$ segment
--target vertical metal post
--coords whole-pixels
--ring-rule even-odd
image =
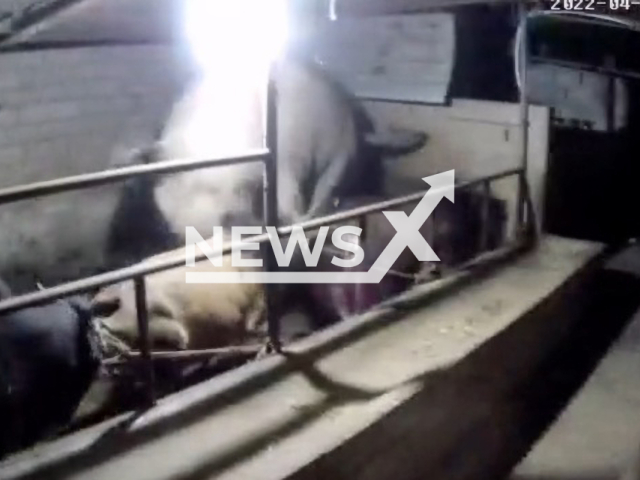
[[[438,224],[438,208],[437,206],[427,220],[427,222],[431,222],[430,235],[429,243],[431,247],[437,254],[440,248],[440,244],[441,244],[438,232],[441,228]],[[441,259],[440,262],[436,262],[431,264],[431,273],[440,276],[443,270],[442,263],[442,257],[439,255]],[[445,213],[445,223],[447,222],[447,218]],[[445,237],[445,245],[447,241]],[[454,208],[455,210],[455,203]]]
[[[525,187],[524,183],[527,181],[528,163],[529,127],[529,107],[527,95],[528,89],[528,70],[527,66],[528,62],[528,14],[526,5],[524,1],[519,0],[519,18],[521,33],[520,53],[521,65],[516,66],[520,71],[521,85],[519,103],[520,101],[520,123],[522,131],[521,160],[521,165],[524,171],[523,175],[519,176],[520,180],[518,186],[517,223],[517,227],[518,233],[523,230],[525,219],[525,208],[526,198]]]
[[[430,216],[428,220],[432,221],[431,222],[430,241],[430,245],[433,250],[437,252],[439,244],[438,232],[437,215],[438,217],[437,210],[437,206]],[[445,217],[445,223],[446,221],[446,215]]]
[[[363,215],[358,218],[357,223],[358,221],[358,229],[359,227],[361,229],[361,233],[359,238],[361,242],[362,242],[366,241],[367,233],[367,227],[366,229],[368,216],[367,215]]]
[[[480,247],[479,249],[480,253],[484,253],[488,250],[489,230],[489,213],[491,193],[490,185],[490,181],[484,181],[481,186],[482,192],[481,223],[480,243]]]
[[[368,286],[359,283],[355,285],[354,284],[355,294],[354,302],[356,307],[356,313],[361,313],[364,309],[363,307],[366,303],[367,290]],[[361,230],[361,235],[354,240],[365,250],[365,256],[367,251],[364,244],[367,240],[367,222],[368,216],[364,215],[358,218],[357,222],[358,226]],[[366,263],[369,259],[365,258],[365,265],[369,265]]]
[[[529,186],[525,177],[525,172],[521,172],[518,176],[519,182],[520,182],[524,198],[524,207],[526,214],[527,221],[524,228],[521,231],[522,239],[531,240],[535,241],[537,238],[537,219],[533,204]]]
[[[607,79],[607,98],[606,113],[607,129],[608,133],[612,133],[615,129],[615,115],[616,93],[616,78],[610,74]],[[607,56],[604,66],[606,70],[615,71],[616,65],[616,60],[614,56]]]
[[[149,331],[145,281],[144,277],[137,277],[134,279],[135,293],[135,301],[137,317],[137,321],[140,343],[139,347],[141,354],[141,361],[145,385],[145,392],[147,405],[151,405],[155,404],[155,382],[153,365],[151,357],[151,352],[149,338]]]
[[[264,221],[266,226],[279,227],[277,197],[277,160],[278,156],[277,149],[277,94],[275,82],[275,65],[272,65],[269,74],[266,101],[266,147],[270,151],[264,162],[263,195]],[[277,351],[281,351],[279,318],[276,300],[276,284],[265,283],[266,315],[269,339],[272,347]],[[274,255],[269,243],[265,242],[262,249],[265,270],[269,272],[277,270],[277,266]]]

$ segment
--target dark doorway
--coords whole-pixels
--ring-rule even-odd
[[[553,22],[545,21],[544,25],[533,23],[531,35],[531,54],[535,57],[540,56],[582,64],[585,71],[595,68],[608,76],[610,83],[619,77],[625,81],[628,96],[627,123],[625,128],[616,130],[612,127],[605,131],[586,130],[574,125],[553,125],[551,133],[545,204],[545,231],[569,237],[613,243],[640,235],[640,227],[635,210],[640,201],[640,194],[635,184],[638,177],[638,160],[640,133],[640,81],[632,76],[640,76],[640,63],[634,53],[640,48],[640,35],[624,29],[606,26],[571,22]]]

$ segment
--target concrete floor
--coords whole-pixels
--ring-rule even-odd
[[[630,461],[640,448],[640,311],[638,311],[584,385],[557,420],[516,469],[511,478],[515,480],[590,480],[620,479],[629,465]],[[609,266],[640,276],[640,247],[635,246],[610,262]]]
[[[395,305],[382,307],[377,313],[345,321],[289,348],[285,355],[268,357],[159,401],[159,405],[138,415],[123,417],[38,447],[0,463],[0,479],[36,478],[168,480],[243,479],[288,479],[381,480],[404,478],[464,479],[505,478],[551,418],[561,407],[546,392],[560,389],[565,379],[575,377],[575,365],[567,376],[547,375],[550,366],[557,370],[556,351],[564,353],[566,344],[583,345],[572,333],[580,323],[583,301],[592,275],[576,275],[601,253],[601,245],[549,236],[542,239],[538,248],[478,277],[471,277],[465,287],[424,301],[422,294]],[[611,295],[620,292],[616,278],[608,277],[597,285]],[[587,302],[587,311],[602,311],[599,302]]]

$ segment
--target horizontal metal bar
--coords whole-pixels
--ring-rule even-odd
[[[60,298],[80,293],[84,293],[113,284],[129,280],[139,276],[152,274],[178,267],[185,264],[185,257],[178,256],[174,259],[165,259],[154,262],[144,261],[139,264],[67,283],[40,291],[10,298],[0,302],[0,315],[16,311],[29,306],[41,305]],[[283,236],[289,235],[296,226],[304,229],[313,230],[321,227],[339,223],[384,210],[388,208],[398,207],[418,201],[427,193],[429,189],[394,199],[388,200],[303,222],[299,224],[278,228],[278,233]],[[460,183],[455,186],[456,190],[471,188],[487,181],[494,181],[510,176],[522,174],[523,169],[516,168],[488,176]],[[242,242],[257,243],[263,243],[269,241],[269,235],[267,233],[245,238]],[[233,243],[226,243],[220,251],[220,256],[230,253],[233,247]],[[205,253],[196,253],[195,260],[200,261],[207,258]]]
[[[315,229],[325,226],[339,223],[357,218],[365,215],[379,212],[388,208],[399,207],[418,201],[430,190],[426,189],[408,195],[392,199],[374,203],[366,206],[355,208],[350,210],[321,217],[298,224],[301,227],[305,229]],[[515,168],[487,176],[459,183],[455,185],[455,189],[466,189],[471,188],[486,181],[495,181],[506,177],[518,175],[522,172],[522,168]],[[277,229],[281,235],[291,234],[292,226]],[[202,256],[197,258],[205,258],[204,253]]]
[[[84,174],[0,189],[0,204],[8,203],[43,196],[98,186],[128,179],[133,177],[152,174],[166,174],[194,170],[202,168],[224,166],[261,161],[270,153],[265,148],[229,158],[176,160],[157,162],[151,164],[137,165]]]
[[[510,2],[513,3],[513,0],[408,0],[397,0],[393,1],[383,0],[350,0],[352,1],[339,2],[336,11],[338,18],[356,18],[386,15],[395,15],[410,14],[431,13],[445,11],[452,11],[456,8],[478,4],[497,4]],[[535,0],[515,0],[518,2],[525,2],[533,3]]]
[[[539,56],[531,56],[530,59],[532,63],[546,64],[579,70],[597,73],[610,76],[635,80],[640,80],[640,73],[631,71],[621,70],[610,67],[595,65],[591,65],[579,62],[548,58]]]
[[[152,351],[152,361],[167,360],[195,360],[214,357],[219,358],[234,357],[232,356],[258,354],[264,347],[263,343],[253,345],[245,345],[199,350],[169,351]],[[141,351],[132,351],[117,357],[106,360],[102,363],[106,366],[110,366],[124,364],[128,364],[131,359],[141,358]]]
[[[56,0],[49,2],[40,2],[40,6],[35,2],[25,8],[16,11],[12,16],[12,31],[0,39],[0,44],[10,42],[27,30],[38,24],[80,2],[83,0]]]
[[[96,48],[129,47],[158,46],[169,46],[173,43],[172,39],[158,38],[116,39],[118,38],[104,38],[106,39],[86,40],[81,39],[61,40],[47,40],[29,41],[31,40],[13,42],[9,41],[5,44],[0,44],[0,55],[27,52],[51,50],[60,50]]]

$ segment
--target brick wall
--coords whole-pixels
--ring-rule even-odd
[[[0,187],[105,169],[126,159],[124,152],[130,148],[147,143],[159,127],[188,75],[186,65],[171,48],[164,46],[129,46],[39,51],[0,55]],[[102,252],[108,221],[117,197],[118,186],[62,194],[42,199],[0,206],[0,275],[4,275],[20,290],[33,287],[34,278],[52,283],[90,273],[102,265]]]

